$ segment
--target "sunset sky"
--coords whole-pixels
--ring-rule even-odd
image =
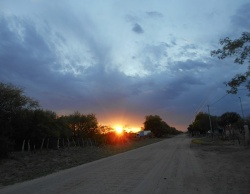
[[[211,56],[209,51],[220,48],[219,39],[227,37],[238,38],[244,30],[250,32],[250,0],[132,0],[0,0],[0,81],[10,83],[24,88],[25,94],[39,101],[42,108],[52,110],[59,114],[69,114],[78,111],[84,114],[94,113],[100,123],[108,125],[126,125],[140,128],[145,120],[145,115],[158,115],[170,125],[180,130],[185,131],[194,118],[196,113],[200,111],[207,112],[207,105],[210,105],[210,111],[212,115],[219,115],[228,111],[241,113],[240,96],[245,116],[250,115],[250,105],[246,90],[242,89],[237,95],[226,95],[226,87],[224,83],[237,73],[243,72],[248,67],[234,64],[231,59],[221,61]]]

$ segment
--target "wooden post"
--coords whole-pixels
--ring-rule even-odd
[[[59,149],[59,145],[60,141],[59,143],[59,137],[57,140],[57,149]]]
[[[23,141],[22,148],[22,152],[24,152],[25,144],[25,138]]]
[[[30,140],[28,140],[28,152],[30,152]]]
[[[41,148],[40,146],[40,151],[42,151],[44,143],[44,137],[42,140]]]

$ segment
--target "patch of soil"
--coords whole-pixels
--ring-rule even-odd
[[[213,189],[213,193],[250,193],[250,147],[247,147],[239,145],[230,145],[219,145],[193,145],[191,146],[195,152],[196,155],[201,164],[204,172]]]

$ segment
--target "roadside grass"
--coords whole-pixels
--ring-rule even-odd
[[[191,142],[194,144],[203,145],[231,145],[235,144],[236,140],[225,140],[219,137],[200,137],[202,138],[197,138],[192,140]]]
[[[58,171],[63,170],[97,160],[114,155],[138,148],[144,146],[158,142],[164,140],[164,138],[148,138],[150,139],[145,139],[130,141],[114,145],[108,145],[97,147],[98,146],[80,147],[73,147],[57,150],[44,150],[41,152],[31,153],[25,152],[27,153],[16,152],[12,153],[10,159],[0,160],[0,172],[1,176],[0,183],[0,188],[4,186],[33,179],[53,173]]]
[[[211,145],[214,144],[210,141],[207,141],[203,139],[194,139],[190,142],[201,145]]]

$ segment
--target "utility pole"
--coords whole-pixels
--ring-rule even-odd
[[[210,112],[209,105],[207,105],[208,107],[208,113],[209,117],[210,129],[212,133],[212,137],[213,135],[212,124],[211,123]]]
[[[241,109],[243,119],[244,121],[244,115],[242,105],[241,97],[239,97],[240,101]]]

